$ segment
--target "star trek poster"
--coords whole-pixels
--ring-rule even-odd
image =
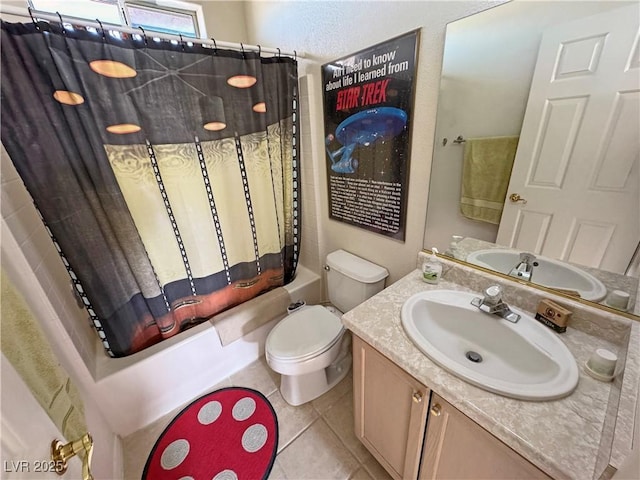
[[[419,31],[415,30],[322,66],[324,106],[326,164],[329,196],[329,218],[357,226],[404,242],[410,149],[410,138]]]

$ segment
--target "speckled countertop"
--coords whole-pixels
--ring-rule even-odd
[[[617,468],[630,450],[640,373],[640,323],[559,297],[555,297],[530,287],[505,280],[443,259],[445,273],[439,286],[423,283],[419,269],[414,271],[343,316],[343,322],[350,330],[531,462],[554,478],[590,479],[599,478],[612,466]],[[402,305],[412,294],[431,289],[449,289],[479,292],[491,284],[502,284],[506,302],[531,313],[541,298],[550,298],[574,311],[572,321],[566,333],[559,335],[574,356],[580,368],[579,384],[571,395],[562,399],[543,402],[523,401],[500,396],[471,385],[440,368],[414,346],[402,328],[400,314]],[[595,348],[606,348],[616,353],[624,370],[612,383],[600,382],[587,375],[582,367]]]

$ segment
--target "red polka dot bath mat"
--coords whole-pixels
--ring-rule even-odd
[[[142,480],[237,480],[266,479],[271,471],[276,454],[278,442],[278,426],[276,414],[271,404],[260,392],[248,388],[230,387],[213,392],[197,399],[179,413],[159,437],[148,458],[142,476]]]

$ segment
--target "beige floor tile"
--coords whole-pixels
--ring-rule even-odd
[[[190,401],[157,420],[148,426],[133,433],[123,439],[124,473],[125,480],[140,480],[145,463],[155,443],[166,427],[191,401]],[[210,389],[211,392],[231,385],[230,379],[225,379]]]
[[[230,376],[230,381],[233,386],[237,386],[251,388],[257,390],[267,397],[278,389],[277,385],[263,356],[261,358],[252,363],[240,371]]]
[[[232,386],[231,380],[228,378],[227,378],[223,380],[210,389],[211,392],[215,391],[219,389]]]
[[[278,456],[278,460],[287,478],[299,480],[310,479],[316,480],[321,479],[331,479],[335,480],[348,479],[359,467],[358,461],[347,450],[322,418],[315,422]]]
[[[371,454],[369,459],[362,464],[369,473],[373,479],[378,480],[392,480],[392,478],[389,474]]]
[[[279,461],[276,457],[276,460],[271,471],[269,476],[269,480],[287,480],[287,478],[284,472],[284,471],[280,465]]]
[[[361,463],[365,461],[369,460],[370,454],[366,448],[355,435],[354,426],[354,415],[353,396],[351,392],[348,392],[323,414],[323,417],[329,426],[350,451]]]
[[[349,372],[344,379],[333,388],[323,395],[311,402],[314,408],[321,414],[331,407],[334,404],[346,393],[353,390],[352,372]]]
[[[374,480],[367,471],[364,467],[360,467],[350,478],[350,480]]]
[[[288,404],[282,397],[279,391],[275,391],[268,398],[275,410],[278,419],[279,435],[279,439],[278,452],[280,452],[293,440],[307,428],[318,418],[318,414],[309,403],[295,407]]]
[[[272,480],[299,479],[346,479],[351,477],[357,480],[385,479],[389,478],[384,470],[357,440],[353,432],[352,378],[351,373],[329,392],[314,401],[298,407],[292,407],[285,402],[278,389],[280,376],[269,368],[263,357],[215,386],[210,391],[229,386],[242,386],[255,389],[267,396],[274,407],[279,421],[279,453],[270,475]],[[174,417],[182,410],[182,406],[145,428],[134,433],[123,440],[125,471],[125,479],[139,479],[150,451],[159,436]],[[325,419],[319,419],[320,413],[325,413]]]
[[[206,392],[205,392],[198,396],[193,399],[192,401],[195,400],[200,397],[220,389],[233,386],[231,382],[230,378],[226,378],[217,384],[212,387]],[[191,401],[186,403],[188,404],[183,405],[185,406],[191,403]]]
[[[147,459],[155,443],[166,427],[177,414],[181,411],[182,406],[159,419],[143,429],[137,431],[123,439],[124,472],[125,480],[136,480],[140,479]]]

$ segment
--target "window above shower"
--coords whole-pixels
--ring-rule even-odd
[[[125,26],[133,28],[141,27],[145,30],[197,38],[207,38],[202,6],[197,4],[180,0],[158,0],[152,1],[132,0],[27,0],[27,4],[36,12],[59,13],[63,18],[80,19],[93,21],[97,19],[106,24]]]

